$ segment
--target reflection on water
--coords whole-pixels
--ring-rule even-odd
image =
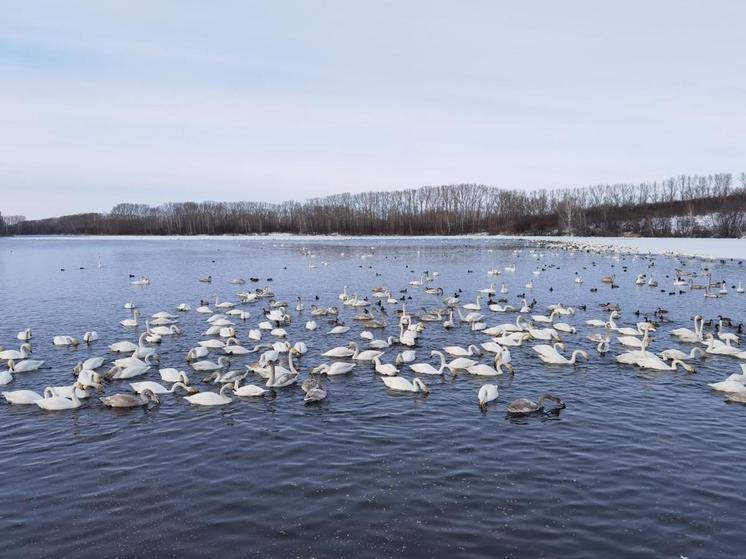
[[[3,442],[0,451],[5,493],[0,509],[6,556],[109,556],[176,555],[433,557],[438,556],[517,556],[732,557],[742,555],[742,514],[746,499],[738,471],[746,456],[739,427],[746,417],[746,406],[727,405],[705,385],[737,371],[736,360],[716,356],[697,363],[697,374],[640,372],[614,363],[618,346],[573,367],[545,367],[528,347],[512,349],[515,377],[497,378],[500,396],[481,413],[475,396],[484,379],[462,374],[427,379],[430,396],[391,394],[369,366],[359,365],[351,375],[325,380],[328,398],[318,406],[304,406],[300,387],[276,390],[268,398],[236,398],[230,406],[206,409],[190,406],[178,395],[163,395],[157,408],[119,411],[103,409],[94,398],[77,411],[56,413],[2,404]],[[186,240],[4,239],[0,241],[0,287],[3,304],[0,345],[16,348],[19,329],[33,327],[34,357],[48,363],[41,371],[19,375],[11,390],[70,383],[75,362],[98,354],[113,359],[106,346],[138,335],[120,328],[125,302],[134,300],[146,316],[187,302],[195,309],[200,299],[235,299],[236,291],[270,284],[280,300],[335,305],[344,284],[362,296],[385,284],[415,312],[438,305],[440,298],[406,286],[425,270],[438,271],[446,295],[462,290],[462,302],[470,302],[481,288],[507,283],[509,303],[520,305],[519,293],[538,301],[537,314],[554,302],[588,309],[562,319],[578,327],[577,335],[563,335],[569,350],[590,347],[585,319],[608,317],[599,304],[620,302],[625,326],[663,306],[673,321],[657,331],[652,350],[681,347],[666,334],[673,327],[690,325],[693,312],[742,320],[745,299],[732,292],[724,299],[703,300],[701,293],[668,295],[677,261],[638,259],[547,251],[538,263],[518,241],[472,240]],[[345,307],[343,319],[353,329],[344,336],[326,336],[329,325],[321,318],[316,332],[304,331],[308,309],[287,328],[291,341],[304,340],[310,348],[299,364],[304,373],[320,362],[319,353],[359,336],[361,329]],[[192,311],[178,316],[184,336],[163,338],[160,366],[186,368],[185,353],[202,338],[205,316]],[[417,348],[417,361],[430,361],[430,349],[486,341],[486,337],[462,327],[449,332],[430,322]],[[568,408],[522,417],[507,416],[505,407],[516,398],[536,399],[544,391],[562,397]],[[102,338],[88,347],[58,348],[51,346],[52,335],[82,336],[85,330],[97,330]],[[715,276],[736,284],[743,269],[737,262],[709,263]],[[246,306],[253,317],[237,326],[243,344],[261,316],[262,302]],[[640,272],[655,274],[663,290],[633,285]],[[514,315],[485,312],[488,325],[514,321]],[[385,331],[373,331],[378,339],[399,333],[392,313]],[[516,270],[492,279],[485,271],[516,263]],[[614,272],[621,287],[612,291],[598,279]],[[152,278],[148,287],[131,287],[129,274]],[[228,280],[254,276],[262,281],[237,287]],[[107,393],[128,389],[124,380],[107,385]],[[235,369],[253,358],[232,358]],[[574,284],[574,271],[580,271],[586,283]],[[390,348],[383,361],[392,362],[397,351]],[[211,274],[211,285],[196,281]]]

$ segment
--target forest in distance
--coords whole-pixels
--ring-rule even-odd
[[[494,234],[614,236],[741,237],[746,235],[746,172],[735,178],[730,172],[705,176],[680,176],[650,183],[602,185],[578,188],[526,191],[471,184],[432,186],[392,191],[337,194],[298,202],[269,203],[263,202],[190,202],[168,203],[157,206],[129,203],[118,204],[109,213],[83,213],[30,221],[21,216],[0,216],[0,233],[7,235],[224,235],[285,233],[309,235],[435,235]]]

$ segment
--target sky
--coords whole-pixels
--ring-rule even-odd
[[[191,200],[300,200],[325,194],[472,182],[507,188],[531,189],[664,179],[673,175],[744,171],[746,146],[746,1],[476,1],[212,1],[2,1],[0,12],[0,212],[36,218],[88,211],[107,211],[118,202],[156,203]]]

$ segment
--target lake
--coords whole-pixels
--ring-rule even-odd
[[[568,349],[588,349],[591,360],[567,367],[544,365],[530,348],[535,341],[511,350],[515,375],[490,380],[463,373],[425,378],[431,394],[396,394],[387,389],[370,365],[358,364],[352,374],[327,379],[328,398],[316,406],[304,405],[300,385],[279,389],[267,398],[235,399],[227,406],[201,408],[188,404],[181,395],[163,395],[159,406],[120,411],[104,408],[95,396],[75,411],[45,412],[34,406],[0,405],[3,433],[0,457],[4,492],[0,512],[5,557],[114,556],[377,557],[734,557],[742,555],[746,490],[743,483],[745,406],[728,403],[706,386],[740,370],[736,358],[713,356],[693,361],[697,373],[642,371],[613,361],[623,347],[614,342],[610,352],[600,356],[585,336],[598,331],[585,326],[585,319],[609,317],[598,305],[612,301],[621,305],[620,325],[630,326],[664,306],[672,322],[659,326],[650,350],[690,349],[667,334],[673,327],[692,327],[692,314],[743,321],[746,297],[729,288],[745,278],[741,261],[705,261],[541,249],[532,255],[530,242],[490,238],[452,239],[180,239],[0,238],[1,346],[17,349],[16,333],[32,327],[33,358],[47,362],[40,371],[19,374],[4,390],[33,389],[72,383],[74,364],[93,355],[114,359],[107,345],[122,340],[136,341],[139,332],[118,325],[131,314],[122,305],[132,300],[146,317],[186,302],[195,310],[201,298],[237,301],[236,292],[271,285],[277,299],[288,301],[293,320],[287,328],[289,341],[305,341],[310,351],[298,362],[303,376],[322,361],[321,352],[360,338],[361,327],[337,298],[343,287],[371,299],[371,288],[385,285],[415,313],[442,306],[442,298],[407,285],[427,270],[441,274],[432,284],[450,295],[461,290],[461,304],[473,301],[479,289],[505,282],[509,303],[519,305],[522,292],[541,315],[553,302],[588,309],[562,319],[578,328],[576,335],[562,334]],[[183,335],[163,337],[160,366],[184,369],[200,389],[210,389],[186,363],[186,352],[204,338],[206,316],[193,311],[178,314]],[[464,325],[450,331],[429,322],[417,343],[417,361],[434,363],[429,350],[490,340]],[[671,284],[676,268],[701,272],[702,266],[727,283],[730,293],[721,299],[705,299],[700,290],[681,294]],[[568,407],[558,413],[513,419],[506,414],[507,403],[518,398],[535,399],[545,391],[561,397]],[[330,325],[320,316],[316,332],[303,329],[312,304],[340,306],[340,320],[353,328],[345,335],[327,335]],[[241,343],[253,347],[246,333],[261,320],[268,299],[241,306],[252,318],[236,325]],[[52,346],[53,335],[81,337],[86,330],[96,330],[102,339],[73,349]],[[480,411],[476,392],[485,381],[497,383],[500,397]],[[483,309],[487,326],[515,321],[515,313],[499,314]],[[386,331],[372,330],[377,339],[399,334],[393,304]],[[634,285],[638,273],[653,274],[660,288]],[[106,394],[129,391],[128,381],[109,381]],[[130,275],[151,277],[149,287],[132,287]],[[619,289],[600,283],[601,276],[615,273]],[[251,356],[231,359],[233,369],[256,360]],[[228,280],[240,277],[261,280],[233,286]],[[400,347],[385,352],[384,362],[392,362]],[[141,379],[161,381],[156,368]],[[306,310],[295,312],[296,297],[302,297]],[[492,267],[503,271],[497,278],[486,274]],[[573,282],[576,271],[585,279],[581,286]],[[211,274],[211,285],[197,281]],[[414,377],[405,366],[400,375]]]

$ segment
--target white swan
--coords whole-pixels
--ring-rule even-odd
[[[379,356],[376,356],[373,361],[375,367],[375,371],[380,374],[385,375],[392,376],[398,374],[399,370],[397,369],[395,365],[388,363],[386,364],[382,363]]]
[[[12,375],[10,371],[8,370],[3,370],[1,371],[0,372],[0,386],[3,386],[8,384],[14,380]]]
[[[361,361],[373,361],[376,357],[380,357],[385,352],[374,350],[368,350],[360,351],[356,342],[352,341],[348,345],[352,347],[354,351],[351,357],[352,360]]]
[[[486,404],[497,399],[498,397],[498,389],[497,385],[493,384],[486,384],[479,388],[478,395],[478,400],[480,408],[484,408]]]
[[[686,371],[691,373],[695,371],[693,367],[678,359],[673,359],[670,364],[664,361],[659,357],[654,355],[653,357],[648,357],[637,359],[636,365],[640,367],[640,368],[656,370],[676,370],[677,366],[679,365]]]
[[[178,370],[174,368],[163,368],[159,369],[159,373],[162,380],[166,382],[181,382],[188,385],[190,382],[187,374],[183,371]]]
[[[117,353],[127,353],[137,351],[138,347],[137,345],[130,341],[122,341],[114,343],[109,346],[110,351]]]
[[[396,355],[395,363],[398,367],[398,365],[412,363],[416,358],[416,350],[405,350]]]
[[[187,353],[186,358],[187,362],[195,361],[201,359],[205,357],[209,354],[209,348],[204,346],[199,345],[190,349]]]
[[[703,338],[704,321],[701,315],[695,315],[693,319],[694,323],[694,329],[693,331],[687,328],[677,328],[671,331],[670,335],[677,337],[680,341],[694,343],[701,341]]]
[[[516,332],[508,333],[492,338],[493,341],[503,346],[512,347],[517,347],[521,346],[524,342],[530,338],[530,336],[528,333]]]
[[[515,323],[506,323],[502,324],[483,330],[482,333],[492,336],[500,336],[507,333],[518,332],[522,332],[525,330],[525,326],[522,322],[523,317],[519,315],[516,318]]]
[[[207,391],[184,397],[184,399],[194,405],[207,406],[225,405],[231,403],[232,399],[224,395],[227,390],[231,390],[232,386],[229,384],[224,384],[219,393]]]
[[[494,360],[494,367],[481,363],[476,364],[466,368],[466,371],[470,374],[478,376],[499,376],[504,374],[503,367],[507,368],[512,374],[512,365],[503,362],[500,354],[496,354]]]
[[[556,322],[552,326],[555,330],[566,333],[572,334],[576,334],[576,328],[566,323],[561,322]]]
[[[429,389],[425,383],[418,378],[415,378],[412,382],[399,376],[383,376],[382,379],[387,388],[396,391],[407,392],[411,392],[415,393],[420,391],[426,394],[429,394]]]
[[[16,339],[23,342],[30,340],[32,337],[32,330],[29,328],[26,329],[21,331],[17,334]]]
[[[533,322],[544,323],[552,323],[557,315],[559,315],[559,311],[556,309],[551,312],[550,316],[538,315],[532,315],[531,318]]]
[[[153,354],[146,356],[144,360],[137,357],[134,353],[132,356],[125,358],[118,359],[113,362],[114,366],[125,368],[124,367],[136,366],[151,365],[154,358]]]
[[[470,345],[465,349],[459,346],[447,346],[443,348],[443,351],[455,357],[465,357],[482,354],[479,348],[474,345]]]
[[[20,373],[33,371],[37,370],[43,366],[45,362],[42,360],[25,360],[17,362],[16,363],[13,359],[9,359],[7,364],[10,371],[14,373]]]
[[[120,325],[124,327],[130,328],[134,328],[138,326],[138,319],[140,315],[139,310],[135,309],[132,314],[132,318],[127,319],[120,321]]]
[[[256,385],[252,384],[247,384],[240,387],[240,381],[236,380],[234,384],[233,391],[236,396],[243,397],[257,397],[262,396],[268,393],[269,391]]]
[[[415,373],[433,375],[443,375],[446,367],[446,360],[445,356],[442,352],[432,351],[430,356],[440,356],[440,367],[437,369],[428,363],[415,363],[410,365],[410,367]]]
[[[558,333],[552,328],[535,328],[530,323],[527,330],[532,339],[545,341],[554,340],[560,340]]]
[[[481,310],[481,307],[480,302],[481,296],[477,296],[476,299],[475,303],[469,303],[462,305],[465,310],[473,311],[477,311]]]
[[[132,378],[143,375],[149,371],[151,367],[148,363],[143,363],[141,364],[135,364],[123,367],[119,366],[115,366],[104,375],[106,378],[120,380]]]
[[[73,398],[73,390],[79,399],[86,399],[90,397],[90,395],[84,386],[82,389],[77,381],[74,385],[47,387],[45,390],[45,396],[49,395],[57,397],[61,397],[69,399]]]
[[[3,396],[8,403],[18,405],[32,404],[43,398],[43,396],[31,390],[17,390],[15,391],[2,392]]]
[[[43,409],[53,411],[65,410],[79,408],[82,404],[81,400],[79,399],[74,385],[70,392],[71,399],[61,396],[57,396],[50,391],[45,390],[44,398],[34,401],[37,406]]]
[[[224,368],[230,364],[229,360],[224,356],[218,357],[217,363],[212,361],[206,360],[199,361],[191,363],[191,367],[196,371],[204,371],[202,372],[219,370]]]
[[[356,351],[347,346],[338,346],[327,351],[321,354],[324,357],[340,358],[344,358],[351,357]]]
[[[99,339],[99,334],[95,331],[86,331],[83,336],[83,341],[88,344],[89,344]]]
[[[278,375],[276,373],[276,369],[274,361],[269,362],[270,370],[270,376],[265,385],[270,388],[280,388],[288,386],[297,382],[299,374],[294,368],[291,354],[289,357],[290,372],[285,371]]]
[[[746,387],[743,382],[740,381],[727,379],[728,380],[707,384],[712,389],[720,392],[731,393],[746,393]]]
[[[551,364],[563,364],[561,365],[575,364],[579,355],[587,360],[589,359],[588,353],[582,350],[577,350],[573,351],[570,358],[568,358],[559,353],[558,347],[563,347],[562,344],[554,344],[554,346],[546,344],[541,344],[535,346],[532,348],[543,362]]]
[[[150,390],[155,394],[160,394],[173,393],[179,388],[183,389],[189,393],[194,393],[198,391],[194,388],[188,386],[181,382],[176,382],[168,389],[159,383],[152,381],[141,381],[143,382],[130,383],[130,385],[136,393],[141,393],[146,390]]]
[[[325,374],[328,376],[336,376],[350,373],[355,368],[356,364],[355,363],[335,362],[330,364],[322,364],[311,370],[311,373],[320,374]]]
[[[684,361],[686,360],[704,356],[704,352],[700,347],[695,347],[691,349],[689,354],[677,349],[669,349],[665,350],[659,354],[661,358],[665,361],[672,359],[678,359]]]
[[[0,360],[19,360],[26,359],[32,351],[31,345],[28,343],[23,343],[18,350],[8,350],[0,351]]]

